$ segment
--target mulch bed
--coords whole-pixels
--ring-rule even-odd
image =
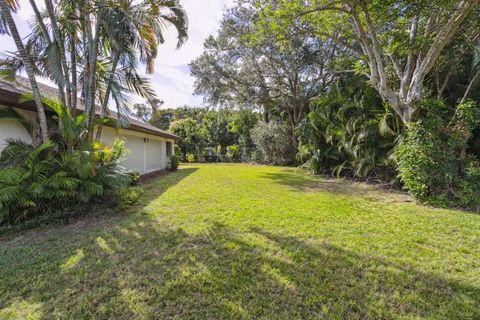
[[[140,176],[140,178],[138,182],[140,184],[144,184],[152,181],[159,177],[167,174],[171,172],[170,171],[165,169],[161,170],[159,170],[148,173]]]

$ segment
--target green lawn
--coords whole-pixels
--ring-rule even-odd
[[[412,204],[404,194],[381,191],[369,186],[314,177],[293,169],[243,165],[189,165],[146,185],[145,203],[129,212],[109,217],[84,219],[68,226],[58,226],[29,232],[0,241],[0,319],[106,318],[123,319],[220,319],[271,319],[362,319],[375,318],[418,319],[480,319],[480,214],[429,208]]]

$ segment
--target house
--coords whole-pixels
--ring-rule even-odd
[[[132,118],[128,118],[128,127],[120,129],[105,126],[102,131],[101,141],[108,145],[112,146],[115,138],[122,138],[125,142],[125,146],[129,151],[123,165],[127,168],[138,172],[144,174],[166,169],[169,162],[169,158],[174,152],[174,143],[181,138],[173,134]],[[0,108],[11,107],[25,118],[33,123],[36,117],[36,107],[33,102],[23,103],[19,102],[21,95],[26,92],[31,92],[28,79],[22,77],[18,77],[15,83],[0,81]],[[5,146],[5,140],[11,138],[21,139],[26,142],[31,142],[31,137],[25,128],[20,124],[12,120],[4,119],[0,119],[0,152]],[[57,91],[53,88],[39,83],[42,94],[51,97],[57,97]],[[116,120],[117,114],[110,110],[108,117]],[[47,116],[54,116],[53,111],[46,109]],[[84,106],[79,103],[78,110],[81,112]]]

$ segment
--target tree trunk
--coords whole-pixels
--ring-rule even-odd
[[[10,11],[10,9],[6,1],[7,0],[0,0],[0,7],[7,23],[9,29],[25,67],[26,72],[30,82],[34,99],[37,109],[37,111],[42,138],[42,141],[45,142],[48,140],[48,129],[46,117],[44,107],[42,102],[41,97],[40,91],[34,74],[34,70],[32,65],[32,61],[29,56],[22,41],[19,33]]]
[[[91,28],[92,27],[89,15],[87,15],[86,20],[89,33],[89,55],[88,57],[89,61],[88,65],[89,67],[87,81],[88,91],[88,95],[86,101],[86,106],[85,111],[87,127],[90,139],[94,138],[93,137],[93,125],[96,113],[95,111],[96,89],[96,76],[97,66],[98,50],[100,35],[100,27],[103,21],[103,12],[104,10],[103,1],[100,1],[99,6],[99,10],[97,16],[97,20],[95,26],[95,34],[93,35]]]
[[[31,5],[42,32],[45,38],[50,45],[51,42],[48,31],[44,23],[43,22],[40,11],[39,11],[37,6],[35,2],[35,0],[29,0],[30,4]]]
[[[368,61],[370,72],[369,80],[385,101],[389,103],[407,126],[414,120],[421,103],[425,77],[429,73],[444,47],[446,46],[467,16],[478,4],[479,0],[460,0],[455,10],[451,12],[448,21],[436,31],[432,42],[428,48],[423,48],[417,52],[417,58],[415,63],[414,55],[410,54],[403,73],[396,61],[392,59],[393,64],[399,72],[400,84],[401,89],[397,90],[389,86],[385,71],[385,58],[379,43],[376,29],[370,16],[367,1],[353,1],[347,6],[357,38]],[[415,18],[410,27],[410,33],[409,46],[413,45],[417,36],[417,18]],[[427,24],[424,37],[428,36],[434,31],[430,29],[434,20],[433,15]],[[360,16],[357,8],[361,8],[364,17]]]
[[[265,106],[264,109],[263,116],[264,122],[268,124],[270,120],[269,113],[267,109],[266,108]]]
[[[474,76],[470,82],[468,86],[460,103],[462,104],[463,103],[466,101],[471,91],[472,90],[475,83],[480,76],[480,69],[479,69]]]
[[[295,118],[295,113],[291,114],[293,113],[289,112],[289,116],[291,131],[291,139],[293,147],[294,147],[296,152],[298,151],[299,144],[297,135],[296,134],[296,130],[298,126],[298,124]]]
[[[29,0],[30,4],[34,12],[37,21],[39,25],[43,35],[46,40],[48,45],[52,44],[52,42],[49,34],[40,12],[34,0]],[[63,105],[64,103],[65,105],[65,96],[63,88],[63,84],[58,84],[59,93],[59,97]],[[64,131],[63,130],[63,126],[62,122],[59,118],[58,120],[58,124],[60,132]]]
[[[77,65],[75,40],[75,38],[74,40],[75,34],[72,32],[70,40],[71,70],[72,83],[71,84],[72,88],[71,97],[72,102],[71,109],[72,115],[74,116],[76,115],[77,107]]]
[[[106,115],[107,111],[109,98],[111,90],[111,87],[114,79],[114,75],[120,57],[120,53],[118,51],[115,55],[113,60],[111,73],[109,77],[104,99],[101,108],[101,115],[102,119]],[[96,141],[100,140],[102,132],[102,127],[103,126],[99,125],[96,135]]]
[[[62,67],[64,84],[61,86],[66,88],[66,100],[62,102],[66,103],[67,110],[71,110],[71,104],[72,100],[71,93],[71,85],[69,77],[69,72],[66,60],[66,56],[64,44],[64,39],[58,28],[57,21],[54,9],[51,0],[45,0],[46,7],[51,21],[51,26],[54,36],[55,42],[60,52],[60,63]]]

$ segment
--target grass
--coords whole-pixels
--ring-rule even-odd
[[[146,185],[143,204],[123,214],[81,220],[71,225],[45,228],[0,240],[0,319],[108,318],[121,319],[258,319],[366,319],[370,318],[413,319],[480,319],[480,215],[465,212],[434,209],[413,204],[402,194],[378,190],[370,186],[309,176],[295,169],[242,165],[189,165],[176,172],[160,178]]]

